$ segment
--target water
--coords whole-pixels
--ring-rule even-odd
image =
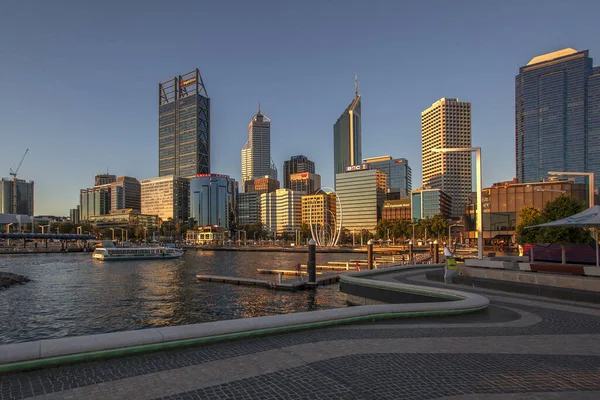
[[[0,344],[70,336],[92,334],[250,317],[308,311],[346,306],[338,285],[319,288],[315,294],[310,291],[289,292],[242,286],[196,281],[195,274],[208,274],[276,279],[276,275],[258,275],[256,268],[293,269],[297,262],[305,264],[308,255],[299,253],[226,252],[197,252],[191,249],[182,258],[174,260],[154,260],[105,263],[91,260],[91,253],[16,255],[0,255],[0,271],[11,272],[29,277],[31,282],[0,290]],[[317,254],[317,264],[335,261],[366,258],[363,254]]]

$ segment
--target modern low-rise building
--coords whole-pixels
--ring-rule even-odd
[[[384,201],[382,210],[382,214],[381,219],[391,221],[412,221],[411,202],[411,197],[395,200],[388,200]]]
[[[353,165],[346,168],[346,172],[336,174],[336,192],[341,204],[343,215],[343,227],[351,230],[355,230],[359,231],[363,229],[373,231],[376,227],[377,223],[380,218],[387,185],[387,176],[382,172],[369,166],[369,164],[365,164]]]
[[[237,193],[235,181],[227,175],[215,174],[200,174],[190,180],[190,217],[192,226],[220,226],[228,230],[233,228],[235,224],[236,206]]]
[[[34,215],[34,182],[15,178],[2,178],[0,181],[0,214],[9,214]]]
[[[203,227],[199,227],[195,229],[191,229],[186,232],[186,238],[185,240],[187,245],[224,245],[228,239],[228,235],[229,231],[222,227],[218,226],[207,226]]]
[[[260,202],[261,208],[261,221],[267,231],[275,233],[278,236],[287,233],[292,234],[301,227],[302,215],[302,201],[301,199],[304,194],[287,189],[279,189],[274,192],[261,194],[261,198]]]
[[[139,210],[131,209],[119,209],[107,215],[98,215],[90,217],[89,222],[101,229],[107,229],[111,228],[118,229],[130,229],[134,230],[138,227],[147,231],[148,232],[153,232],[159,229],[159,219],[157,215],[141,214]]]
[[[141,185],[141,214],[157,215],[163,221],[170,220],[187,222],[189,217],[189,198],[190,188],[189,179],[171,175],[142,180]]]
[[[324,226],[328,225],[337,228],[336,205],[336,193],[320,193],[316,194],[302,196],[301,200],[302,208],[302,224]]]
[[[450,218],[452,209],[452,201],[449,195],[440,189],[436,188],[420,188],[412,191],[411,196],[411,205],[412,219],[420,220],[427,218],[431,218],[438,214],[442,215],[445,218]]]

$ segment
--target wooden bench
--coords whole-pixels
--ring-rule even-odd
[[[532,272],[542,272],[559,274],[574,275],[578,275],[582,276],[585,275],[584,267],[581,265],[568,265],[548,263],[531,263],[530,266]]]

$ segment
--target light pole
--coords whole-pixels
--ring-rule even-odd
[[[451,232],[451,228],[455,226],[465,226],[461,224],[456,223],[458,224],[450,224],[448,228],[448,240],[449,248],[452,248]]]
[[[414,223],[410,224],[412,227],[412,240],[413,246],[416,242],[415,241],[415,227],[419,224],[417,223]]]
[[[114,235],[115,228],[109,228],[112,232],[112,241],[113,241],[115,240]]]
[[[457,152],[475,152],[476,156],[476,179],[477,201],[477,223],[478,255],[478,259],[483,259],[483,220],[482,197],[482,182],[481,159],[481,147],[472,147],[470,148],[435,148],[430,151],[438,153]]]
[[[549,171],[547,175],[560,175],[583,176],[588,176],[589,194],[588,206],[593,208],[594,204],[594,184],[595,186],[594,177],[594,172],[567,172]]]

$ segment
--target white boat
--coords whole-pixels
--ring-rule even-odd
[[[171,259],[180,257],[185,253],[181,250],[176,248],[160,247],[144,247],[132,248],[100,247],[95,249],[92,256],[95,259],[103,261],[133,260],[152,259]]]

